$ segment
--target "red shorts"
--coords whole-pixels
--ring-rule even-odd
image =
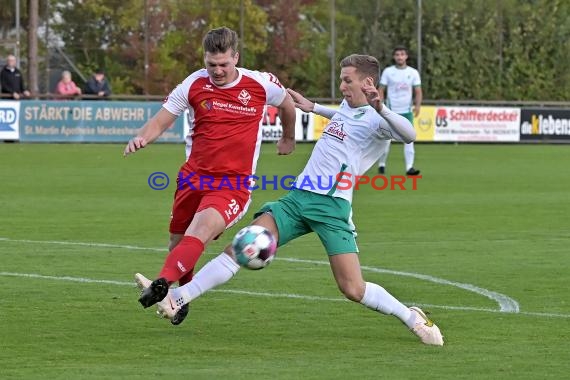
[[[229,228],[239,221],[246,213],[251,201],[251,194],[249,190],[214,189],[212,190],[208,189],[202,190],[186,187],[175,190],[174,201],[170,225],[170,233],[177,234],[184,234],[190,224],[196,213],[208,208],[214,208],[222,215],[226,223],[226,228]]]

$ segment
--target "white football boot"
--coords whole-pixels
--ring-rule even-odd
[[[412,313],[416,314],[416,320],[414,326],[411,330],[415,335],[419,337],[424,344],[431,345],[443,346],[444,342],[443,337],[437,325],[432,322],[419,307],[409,307]]]

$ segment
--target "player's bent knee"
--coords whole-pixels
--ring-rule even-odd
[[[346,298],[354,302],[360,302],[364,296],[365,288],[361,284],[355,283],[350,282],[350,283],[339,284],[339,288],[340,290]]]

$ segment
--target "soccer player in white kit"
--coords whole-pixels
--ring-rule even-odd
[[[384,101],[386,91],[387,91],[386,104],[391,110],[407,118],[413,124],[413,118],[419,116],[423,94],[422,94],[420,74],[417,70],[407,65],[406,61],[408,57],[407,49],[402,46],[397,46],[393,51],[393,57],[395,65],[387,67],[382,73],[380,81],[380,100]],[[404,145],[405,169],[407,175],[419,175],[420,171],[414,168],[415,151],[413,142]],[[388,155],[390,148],[391,140],[385,140],[381,146],[379,164],[379,173],[384,175]],[[414,106],[412,111],[412,98]]]
[[[409,328],[424,344],[441,346],[445,342],[439,329],[418,307],[407,307],[380,285],[364,281],[360,266],[356,241],[349,225],[349,220],[354,186],[340,186],[341,178],[354,181],[356,177],[364,174],[377,161],[379,144],[388,138],[406,142],[414,141],[416,135],[413,127],[407,119],[391,111],[380,102],[378,92],[374,85],[377,81],[379,66],[377,59],[371,56],[353,54],[341,60],[340,87],[344,99],[337,111],[312,102],[293,90],[288,89],[297,107],[306,112],[313,112],[330,119],[315,147],[307,164],[288,194],[274,202],[269,202],[262,206],[252,224],[263,226],[275,236],[279,246],[308,233],[315,232],[319,237],[327,253],[334,278],[341,292],[350,300],[382,314],[394,316]],[[159,311],[168,318],[176,318],[179,309],[209,290],[230,280],[240,268],[233,256],[232,248],[229,244],[223,252],[204,266],[190,282],[178,288],[169,289],[167,297],[172,308],[164,308],[159,304]]]

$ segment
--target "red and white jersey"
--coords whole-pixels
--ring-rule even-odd
[[[217,179],[228,177],[254,175],[262,138],[260,123],[266,104],[280,106],[286,95],[286,91],[275,76],[269,73],[238,68],[238,79],[220,88],[211,82],[206,69],[198,70],[189,76],[170,93],[162,107],[178,117],[188,108],[189,133],[186,137],[186,160],[185,169],[198,175],[212,176]]]

